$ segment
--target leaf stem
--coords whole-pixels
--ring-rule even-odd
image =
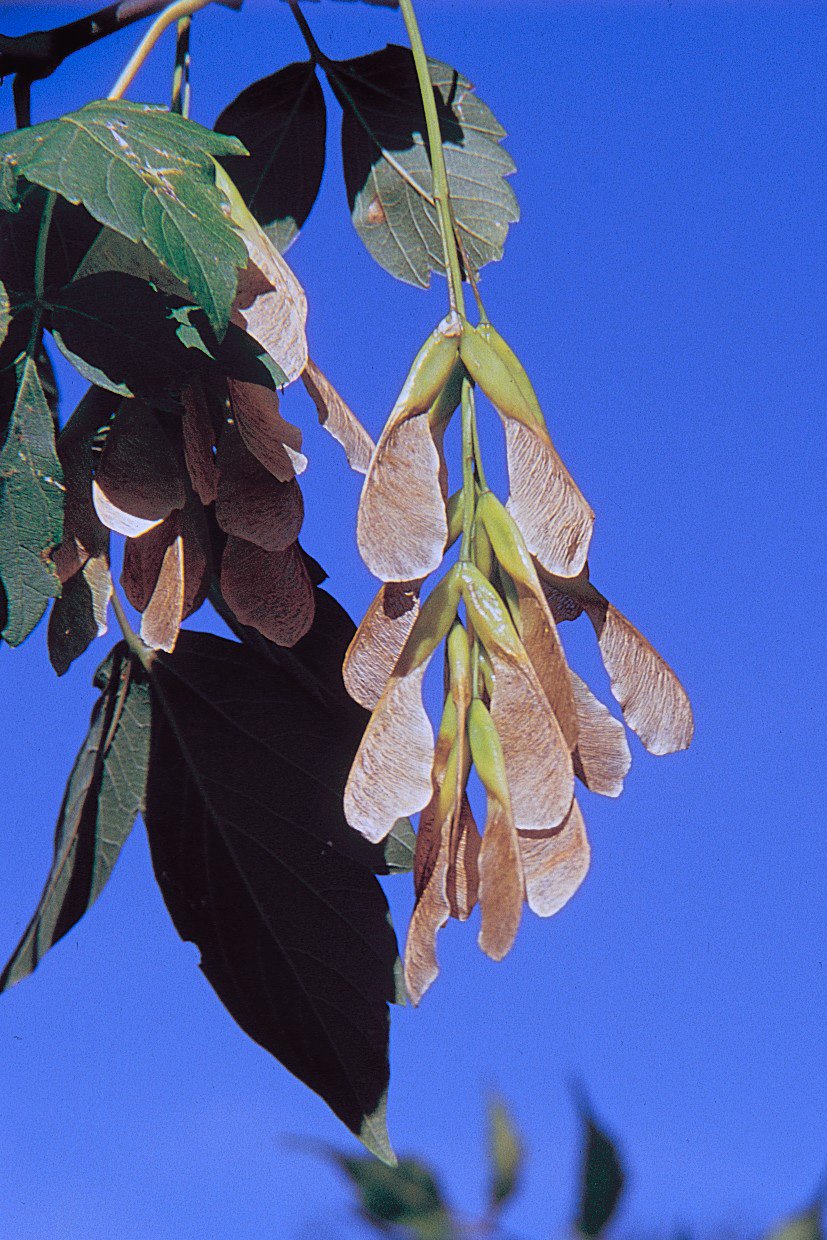
[[[179,19],[177,26],[175,59],[170,110],[185,117],[189,117],[190,105],[190,36],[193,17],[189,16]]]
[[[57,196],[54,191],[49,191],[46,196],[39,226],[34,265],[34,280],[35,310],[27,350],[28,357],[34,359],[40,338],[44,305],[46,261],[50,228]]]
[[[176,0],[160,13],[140,42],[115,83],[107,98],[111,100],[121,99],[161,36],[169,26],[187,17],[210,4],[213,0]]]
[[[425,118],[434,187],[434,196],[442,238],[451,309],[464,317],[465,312],[462,274],[450,206],[450,195],[434,89],[430,76],[427,59],[412,0],[400,0],[400,8],[409,38],[418,80]]]
[[[289,6],[307,46],[313,61],[325,67],[331,62],[319,46],[307,21],[296,0],[289,0]]]
[[[110,599],[112,607],[128,650],[148,672],[154,659],[154,652],[144,644],[132,628],[124,609],[123,605],[113,583]]]
[[[462,537],[460,547],[460,559],[464,561],[472,561],[472,545],[476,503],[474,479],[475,460],[474,445],[474,423],[473,392],[470,379],[466,377],[462,383],[461,410],[461,437],[463,502]]]

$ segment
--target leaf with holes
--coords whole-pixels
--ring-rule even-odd
[[[221,162],[237,186],[252,214],[263,227],[282,254],[295,239],[308,217],[318,194],[324,169],[326,134],[326,105],[314,62],[309,61],[289,65],[277,72],[250,85],[219,115],[215,125],[216,132],[238,136],[250,153],[249,157],[225,156]]]
[[[63,522],[62,470],[56,451],[52,416],[37,365],[31,357],[24,355],[17,362],[18,386],[5,443],[0,454],[0,575],[5,593],[7,612],[3,636],[10,645],[20,645],[41,618],[49,600],[60,593],[60,582],[47,554],[60,542]]]
[[[412,54],[405,48],[393,44],[378,52],[326,66],[329,80],[344,110],[342,144],[346,185],[354,226],[371,254],[389,272],[401,280],[427,288],[431,271],[444,272],[443,248],[433,198],[433,179],[425,135],[425,122]],[[506,179],[516,167],[500,143],[506,133],[463,75],[442,62],[428,60],[438,110],[451,195],[460,238],[469,266],[476,270],[501,257],[508,227],[519,218],[518,202]]]
[[[140,241],[188,288],[220,336],[226,328],[237,286],[237,269],[247,266],[247,254],[242,240],[226,216],[223,197],[216,186],[213,156],[245,153],[237,139],[216,134],[191,121],[154,106],[122,101],[96,100],[77,111],[0,137],[0,159],[6,176],[8,167],[28,182],[56,192],[71,203],[82,204],[93,218],[133,241]]]
[[[90,728],[69,780],[57,826],[52,867],[37,910],[0,978],[0,990],[6,989],[33,971],[45,953],[78,922],[99,896],[110,875],[142,805],[149,752],[149,689],[142,674],[133,664],[123,643],[118,643],[96,674],[94,683],[102,692],[93,710]]]
[[[202,633],[181,632],[174,654],[157,656],[152,664],[153,736],[145,816],[156,876],[178,932],[199,947],[203,972],[234,1019],[254,1039],[325,1100],[349,1128],[380,1158],[393,1161],[386,1131],[388,1004],[397,998],[397,949],[385,898],[370,866],[355,859],[340,800],[353,748],[354,717],[313,695],[296,679],[241,644]]]

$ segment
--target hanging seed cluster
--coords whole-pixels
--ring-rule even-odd
[[[645,638],[591,584],[586,560],[595,516],[552,445],[541,407],[522,365],[488,321],[475,326],[453,313],[434,331],[416,358],[367,468],[358,517],[358,546],[367,565],[383,583],[348,650],[343,674],[350,694],[372,712],[346,786],[345,811],[350,825],[374,842],[384,838],[399,818],[420,813],[414,868],[416,902],[405,951],[405,977],[410,997],[417,1003],[438,974],[435,936],[450,916],[462,921],[480,904],[480,948],[495,960],[504,957],[514,943],[525,902],[538,916],[552,916],[574,895],[589,867],[589,845],[575,793],[576,779],[593,792],[617,797],[631,761],[623,726],[568,666],[556,627],[585,613],[594,627],[611,686],[628,725],[655,755],[678,751],[690,743],[693,727],[690,704],[676,676]],[[486,485],[475,425],[474,390],[482,391],[503,419],[510,492],[505,506]],[[422,702],[426,667],[443,646],[445,699],[436,738]],[[459,408],[463,422],[463,487],[450,498],[443,442],[446,427]],[[473,768],[488,798],[484,830],[479,833],[466,788]],[[447,548],[460,539],[460,554],[421,603],[423,580],[442,568]]]

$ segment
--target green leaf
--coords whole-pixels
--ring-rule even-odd
[[[401,280],[427,288],[431,271],[444,272],[443,250],[433,198],[433,178],[425,139],[425,122],[412,55],[408,49],[393,44],[378,52],[325,67],[332,86],[344,110],[342,144],[346,186],[354,225],[370,253],[389,272]],[[445,63],[428,60],[437,103],[452,201],[463,247],[475,271],[501,257],[508,227],[520,217],[517,201],[506,179],[516,167],[500,143],[505,133],[489,109],[474,93],[470,82]]]
[[[347,1157],[336,1154],[334,1160],[358,1190],[362,1212],[368,1221],[380,1225],[384,1231],[388,1226],[405,1228],[419,1240],[453,1240],[457,1233],[437,1182],[427,1167],[414,1159],[402,1159],[395,1168],[384,1166],[372,1159]]]
[[[52,417],[36,364],[28,355],[22,355],[17,366],[18,388],[5,443],[0,454],[0,573],[6,597],[7,613],[3,636],[10,645],[19,645],[28,635],[42,616],[49,598],[59,595],[60,583],[47,554],[61,539],[63,506],[62,470],[56,452]]]
[[[624,1173],[618,1154],[612,1141],[598,1125],[586,1102],[581,1100],[581,1114],[584,1126],[585,1144],[581,1196],[577,1226],[579,1232],[586,1237],[597,1237],[602,1233],[615,1213],[624,1185]]]
[[[796,1215],[789,1219],[779,1227],[770,1232],[766,1240],[825,1240],[825,1234],[823,1226],[823,1201],[818,1201],[808,1209]]]
[[[4,343],[7,336],[12,316],[11,304],[8,292],[5,284],[0,280],[0,347]]]
[[[314,62],[290,64],[278,72],[249,85],[219,116],[214,127],[218,132],[237,136],[250,153],[248,158],[224,157],[221,162],[241,193],[249,209],[281,252],[286,251],[308,218],[320,188],[325,164],[326,128],[326,105]]]
[[[90,728],[70,776],[57,824],[52,867],[36,912],[0,978],[0,990],[4,990],[32,972],[49,949],[73,927],[101,894],[142,805],[149,751],[149,694],[147,685],[120,642],[97,671],[94,683],[102,692],[92,712]]]
[[[82,204],[95,219],[134,241],[140,241],[188,288],[220,336],[226,327],[236,290],[238,268],[247,266],[246,247],[224,213],[222,196],[216,186],[213,156],[245,153],[239,141],[215,134],[191,121],[157,107],[123,101],[96,100],[73,113],[0,137],[0,159],[27,181],[53,191],[75,204]]]
[[[342,816],[342,791],[360,730],[353,715],[314,694],[305,683],[246,646],[206,634],[183,631],[173,654],[158,656],[152,663],[153,739],[145,817],[156,876],[178,933],[200,947],[202,970],[225,1007],[244,1030],[322,1098],[373,1153],[393,1162],[386,1131],[388,1004],[395,999],[396,944],[384,895],[369,866],[354,859],[353,834]]]
[[[488,1114],[488,1133],[490,1176],[489,1198],[493,1208],[499,1209],[518,1189],[524,1159],[522,1142],[511,1115],[501,1099],[494,1098],[489,1101]]]
[[[398,820],[383,843],[386,872],[390,874],[398,874],[407,873],[413,870],[416,835],[409,818],[403,818]]]

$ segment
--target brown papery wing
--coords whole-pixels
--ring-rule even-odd
[[[176,534],[166,549],[155,587],[142,616],[140,635],[145,644],[151,648],[171,652],[176,644],[184,609],[184,556],[182,535]]]
[[[575,773],[590,791],[606,796],[617,797],[622,792],[623,783],[632,762],[624,727],[594,695],[580,677],[570,672],[579,722],[578,742],[574,755]]]
[[[655,755],[663,755],[687,748],[691,741],[694,729],[692,710],[688,697],[676,675],[647,639],[615,608],[605,600],[598,602],[585,602],[585,608],[595,629],[603,661],[610,679],[613,694],[620,705],[629,727],[637,733],[645,747]]]
[[[296,276],[262,229],[251,224],[241,234],[248,252],[249,265],[239,273],[238,287],[232,317],[238,326],[242,326],[262,346],[283,372],[288,383],[299,377],[307,362],[307,342],[305,332],[307,313],[307,299]]]
[[[371,603],[346,652],[343,667],[344,682],[351,697],[368,710],[373,710],[379,701],[420,610],[419,592],[421,581],[384,583]]]
[[[281,416],[276,392],[261,385],[230,379],[227,384],[231,410],[242,438],[248,449],[272,476],[280,481],[288,481],[305,469],[307,461],[300,451],[302,439],[300,430]]]
[[[507,506],[519,527],[530,551],[549,572],[565,577],[575,576],[585,565],[594,519],[594,513],[571,477],[545,431],[510,418],[503,418],[506,440],[510,495]]]
[[[371,437],[353,412],[327,378],[312,360],[308,359],[307,365],[301,376],[304,386],[316,406],[320,423],[344,449],[348,463],[355,472],[366,474],[375,446]]]
[[[385,837],[398,819],[419,812],[429,803],[432,793],[432,769],[434,758],[434,740],[431,725],[422,701],[422,684],[428,662],[400,677],[392,676],[368,724],[351,768],[344,795],[344,810],[348,823],[370,840],[377,842]]]
[[[479,857],[482,840],[466,794],[463,794],[458,814],[451,826],[451,835],[449,843],[449,860],[446,887],[451,916],[460,921],[467,920],[479,898]]]
[[[215,445],[215,437],[203,385],[197,379],[182,391],[182,435],[185,461],[193,488],[204,505],[212,504],[216,498],[218,478],[213,452]]]
[[[298,543],[279,551],[269,551],[234,536],[229,536],[223,553],[220,576],[221,590],[225,600],[241,623],[252,627],[277,645],[292,646],[310,630],[316,606],[312,586]]]
[[[533,912],[542,917],[549,917],[561,909],[576,892],[588,872],[590,860],[590,850],[581,811],[575,799],[566,819],[558,828],[545,832],[519,833],[519,847],[525,881],[526,901]]]
[[[507,808],[489,795],[488,812],[479,855],[479,901],[481,913],[481,927],[478,939],[481,948],[491,959],[500,960],[511,950],[520,925],[524,895],[524,885],[518,840],[513,818]]]
[[[223,430],[217,458],[218,480],[216,503],[216,519],[221,529],[255,544],[268,551],[282,551],[296,541],[302,526],[304,511],[302,493],[295,478],[280,482],[250,453],[235,426],[227,425]]]

